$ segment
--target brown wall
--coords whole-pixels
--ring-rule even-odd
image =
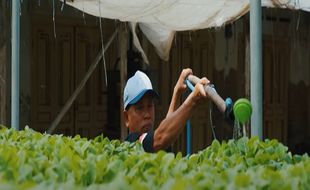
[[[292,152],[299,153],[310,152],[310,125],[309,118],[310,108],[309,104],[310,98],[309,94],[310,76],[310,58],[309,54],[310,46],[310,24],[309,20],[310,14],[302,11],[291,11],[276,9],[266,9],[264,12],[264,18],[263,25],[265,37],[264,44],[265,57],[264,60],[264,72],[266,77],[264,83],[268,86],[264,93],[265,106],[264,115],[265,121],[269,121],[269,125],[265,125],[264,134],[265,138],[276,138],[289,147]]]

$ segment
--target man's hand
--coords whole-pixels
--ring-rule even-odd
[[[196,102],[200,100],[201,98],[205,98],[207,97],[204,87],[204,85],[211,83],[210,82],[206,77],[202,77],[204,78],[201,78],[199,82],[196,84],[194,89],[192,93],[193,98],[194,102]]]
[[[192,74],[192,70],[189,68],[185,69],[183,69],[176,84],[174,88],[175,93],[181,94],[182,93],[186,90],[187,87],[185,83],[185,79],[189,76],[188,75]]]
[[[185,69],[183,69],[176,84],[174,88],[172,99],[170,103],[170,104],[166,117],[167,117],[177,109],[178,105],[178,101],[183,92],[185,91],[187,87],[185,83],[185,79],[191,74],[192,74],[192,70],[189,68]]]

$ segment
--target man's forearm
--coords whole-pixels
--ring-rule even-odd
[[[173,94],[170,105],[169,106],[168,112],[167,113],[166,118],[177,109],[177,102],[180,97],[181,93],[178,89],[175,88]]]
[[[185,100],[185,101],[176,111],[172,112],[163,120],[159,126],[155,131],[154,136],[154,149],[155,151],[169,147],[176,139],[181,132],[185,125],[186,121],[189,117],[193,110],[195,106],[192,95]]]

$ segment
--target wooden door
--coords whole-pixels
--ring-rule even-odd
[[[103,131],[107,122],[107,92],[106,85],[104,81],[104,76],[103,65],[102,61],[101,61],[92,75],[87,82],[77,98],[76,103],[75,116],[75,133],[85,137],[90,137],[92,138],[101,134]],[[75,50],[76,54],[75,71],[76,76],[75,79],[75,87],[79,84],[101,48],[100,35],[100,31],[96,28],[76,28],[76,43]]]
[[[287,125],[288,85],[288,81],[289,77],[288,72],[290,57],[289,40],[282,38],[277,38],[273,36],[265,36],[263,46],[263,109],[264,117],[263,132],[264,138],[272,139],[274,138],[284,143],[288,142],[287,141]]]
[[[186,32],[178,34],[175,44],[171,52],[170,70],[171,74],[171,85],[170,89],[172,89],[176,83],[183,68],[192,68],[194,74],[200,77],[205,76],[212,81],[213,66],[214,60],[214,51],[212,33],[207,30],[203,30],[192,33]],[[191,152],[193,153],[203,149],[212,142],[212,134],[210,126],[210,108],[209,101],[203,101],[196,109],[193,113],[190,119],[191,133]],[[186,130],[185,127],[177,141],[174,145],[174,150],[186,152]],[[187,95],[184,95],[180,102],[183,102]]]
[[[54,37],[53,28],[42,25],[34,27],[32,38],[32,49],[31,72],[31,127],[41,132],[43,132],[47,130],[51,123],[73,91],[73,75],[72,70],[74,58],[74,33],[72,28],[66,27],[59,27],[57,30],[57,38]],[[73,132],[74,116],[73,109],[70,108],[54,132],[72,136]]]
[[[213,81],[213,73],[214,57],[215,53],[214,48],[215,50],[214,43],[214,34],[209,30],[202,30],[198,32],[197,31],[194,42],[195,44],[193,51],[193,55],[192,60],[188,60],[184,57],[182,60],[187,62],[190,61],[192,62],[192,67],[193,71],[197,76],[201,77],[205,76],[211,81]],[[210,145],[213,139],[212,135],[210,117],[210,101],[202,101],[196,110],[191,118],[191,134],[192,152],[194,153],[206,148],[209,144]]]
[[[31,84],[31,127],[41,132],[47,131],[50,125],[64,105],[84,76],[95,57],[101,48],[100,36],[99,29],[94,27],[78,27],[70,25],[57,26],[56,35],[55,39],[52,25],[44,25],[41,24],[33,28],[32,45]],[[103,65],[99,64],[94,72],[75,101],[54,131],[56,133],[67,135],[73,135],[80,134],[81,136],[91,138],[100,135],[104,129],[107,122],[106,114],[107,106],[106,86],[104,80]]]

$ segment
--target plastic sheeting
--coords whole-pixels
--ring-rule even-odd
[[[96,16],[130,22],[137,23],[142,31],[156,48],[159,55],[162,59],[167,60],[169,56],[169,53],[174,35],[176,31],[194,30],[213,27],[219,27],[228,22],[233,22],[245,14],[249,11],[249,0],[165,0],[161,1],[155,0],[73,0],[69,1],[67,0],[67,4],[87,13]],[[294,9],[302,9],[300,10],[310,11],[310,0],[262,0],[262,6],[271,7],[276,7]]]
[[[272,7],[285,8],[299,10],[303,10],[309,12],[310,12],[310,1],[308,0],[262,0],[262,6],[267,7]]]

